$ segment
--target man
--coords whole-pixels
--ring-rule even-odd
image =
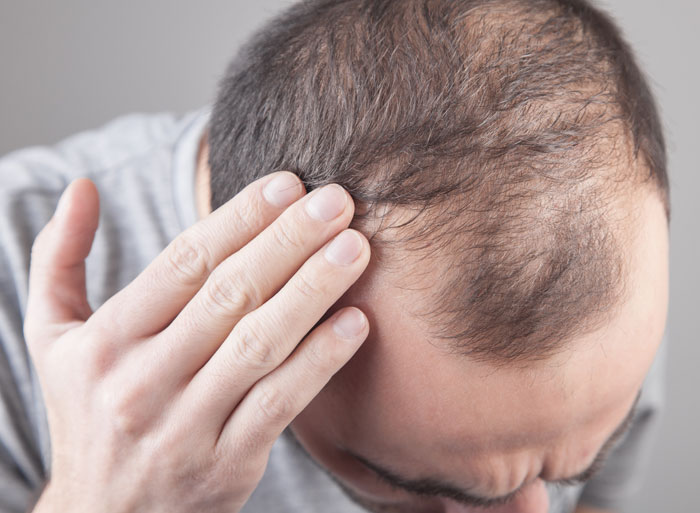
[[[299,3],[260,32],[230,66],[213,110],[178,120],[167,117],[130,117],[50,148],[21,151],[2,160],[2,394],[0,508],[23,512],[41,492],[35,511],[197,511],[478,512],[611,511],[623,506],[639,475],[659,404],[659,350],[667,314],[668,190],[663,140],[653,100],[630,52],[609,19],[580,0],[316,0]],[[58,195],[72,181],[53,214]]]

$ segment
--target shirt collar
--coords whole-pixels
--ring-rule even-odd
[[[173,155],[173,198],[181,230],[184,230],[197,222],[199,218],[196,203],[196,190],[195,186],[198,150],[201,139],[207,127],[211,113],[210,108],[207,107],[186,115],[183,121],[183,130],[175,145]]]

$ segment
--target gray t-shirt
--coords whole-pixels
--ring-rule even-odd
[[[77,134],[53,147],[24,148],[0,159],[0,513],[26,512],[41,491],[50,467],[50,442],[41,392],[23,339],[22,326],[26,306],[30,247],[37,233],[50,219],[62,190],[73,178],[89,177],[97,184],[101,199],[100,225],[87,264],[89,302],[95,309],[136,277],[174,237],[197,220],[194,192],[196,151],[210,114],[207,109],[179,117],[171,115],[131,115],[116,120],[98,130]],[[264,478],[242,511],[246,513],[302,512],[307,513],[360,513],[364,510],[350,502],[330,478],[311,461],[287,436],[282,437],[275,443]],[[645,383],[634,427],[616,449],[604,470],[583,489],[584,501],[597,507],[618,508],[639,485],[662,403],[663,349]],[[551,513],[571,512],[584,487],[550,487]]]

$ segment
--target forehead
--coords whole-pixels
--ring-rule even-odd
[[[339,443],[364,454],[377,454],[406,468],[415,465],[426,469],[425,462],[438,461],[440,470],[451,464],[457,469],[465,457],[478,462],[476,456],[503,455],[517,456],[552,448],[553,440],[563,452],[571,452],[573,446],[582,453],[570,456],[579,466],[589,452],[597,448],[626,414],[652,361],[665,324],[667,293],[667,250],[665,217],[660,209],[651,208],[639,218],[645,229],[637,231],[630,248],[632,276],[629,300],[612,323],[571,343],[566,350],[546,361],[521,367],[497,367],[472,361],[446,351],[444,346],[430,339],[420,325],[408,312],[420,303],[420,294],[414,290],[394,286],[391,279],[376,267],[370,269],[340,303],[357,305],[369,315],[371,335],[358,354],[331,383],[324,394],[338,422],[333,428]]]

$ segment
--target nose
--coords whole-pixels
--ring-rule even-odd
[[[544,482],[538,479],[521,490],[512,501],[497,507],[486,508],[477,508],[458,503],[448,499],[444,499],[442,504],[444,513],[547,513],[549,509],[549,497]]]

